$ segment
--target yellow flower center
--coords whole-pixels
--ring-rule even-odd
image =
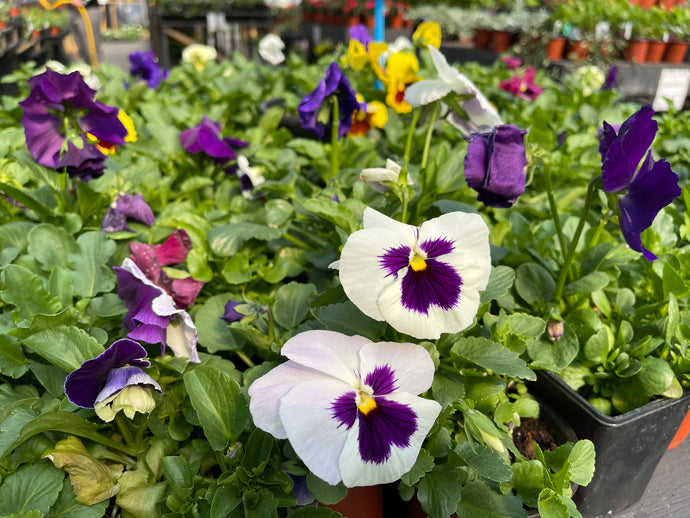
[[[413,271],[417,272],[419,271],[423,271],[427,268],[427,264],[424,258],[419,255],[415,252],[409,264]]]
[[[362,414],[367,415],[377,407],[375,400],[371,397],[365,394],[359,393],[359,402],[357,405],[357,407]]]

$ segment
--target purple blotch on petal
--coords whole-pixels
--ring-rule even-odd
[[[348,429],[350,429],[354,423],[358,413],[358,410],[356,404],[356,396],[355,392],[348,392],[338,397],[330,406],[331,415],[340,423],[339,426],[343,425]]]
[[[381,365],[383,366],[378,366],[365,377],[365,384],[371,387],[375,396],[390,394],[397,390],[395,374],[389,365]]]
[[[451,253],[454,248],[454,242],[446,238],[440,238],[436,239],[430,239],[425,241],[420,244],[420,248],[426,253],[428,258],[432,258]]]
[[[383,255],[379,256],[379,263],[382,269],[386,270],[388,276],[397,274],[400,269],[405,268],[409,266],[411,248],[405,245],[403,245],[393,248],[387,249]]]
[[[417,414],[409,406],[382,398],[376,398],[377,407],[367,414],[359,413],[359,450],[361,458],[364,462],[371,462],[382,465],[391,455],[391,447],[394,445],[400,448],[409,447],[411,437],[417,429]]]
[[[431,306],[437,306],[446,311],[451,309],[458,303],[463,283],[459,274],[452,266],[429,257],[426,261],[426,269],[418,271],[409,269],[402,282],[401,303],[406,309],[426,315]]]

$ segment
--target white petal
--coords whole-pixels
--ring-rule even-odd
[[[365,345],[360,351],[361,374],[363,379],[377,367],[387,365],[393,370],[396,381],[396,390],[416,395],[426,391],[430,388],[434,377],[435,367],[430,355],[422,346],[410,343],[378,342]]]
[[[176,318],[172,320],[166,329],[166,344],[173,352],[174,356],[187,358],[196,363],[200,362],[197,351],[197,346],[198,332],[190,316],[186,311],[178,310]]]
[[[275,437],[281,439],[288,438],[281,422],[279,407],[281,398],[299,383],[312,380],[321,380],[327,378],[321,373],[304,367],[291,361],[287,361],[273,369],[253,382],[248,391],[250,398],[249,408],[255,425],[259,428],[271,434]]]
[[[282,348],[281,353],[293,361],[301,365],[321,372],[354,386],[358,380],[359,362],[359,350],[366,344],[371,343],[370,339],[360,336],[348,336],[334,331],[310,330],[298,334],[288,340]]]
[[[382,228],[405,235],[408,234],[413,234],[415,231],[415,227],[402,223],[387,216],[369,207],[366,207],[363,213],[363,225],[365,229],[378,228]]]
[[[412,84],[405,89],[404,97],[405,101],[413,107],[423,106],[439,100],[446,96],[452,90],[450,84],[440,79],[428,79]]]
[[[403,393],[397,393],[386,398],[409,406],[416,412],[418,419],[418,427],[411,437],[409,445],[403,448],[391,445],[391,456],[381,464],[376,464],[372,462],[364,462],[361,458],[359,450],[358,425],[353,426],[349,433],[340,458],[340,470],[344,484],[348,487],[376,485],[394,482],[410,470],[416,461],[424,439],[433,425],[441,410],[441,406],[435,401],[429,400]]]
[[[339,461],[348,433],[347,428],[332,415],[331,406],[339,397],[348,392],[355,392],[351,386],[334,379],[328,379],[317,381],[306,381],[296,386],[280,400],[280,417],[290,443],[297,454],[312,473],[333,486],[341,480]]]
[[[146,276],[136,264],[129,257],[124,259],[122,263],[121,268],[134,276],[138,280],[146,285],[154,288],[164,295],[168,294],[160,287],[147,278]],[[172,297],[170,300],[172,301]]]

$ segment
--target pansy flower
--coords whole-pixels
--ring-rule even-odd
[[[65,172],[70,176],[86,181],[102,175],[105,165],[105,155],[87,138],[87,134],[93,135],[96,140],[110,143],[114,145],[122,145],[128,132],[118,116],[120,112],[117,108],[105,105],[93,99],[96,92],[85,83],[80,73],[61,74],[50,69],[29,79],[30,92],[26,99],[19,103],[23,110],[22,120],[29,152],[39,164]]]
[[[362,71],[369,62],[369,56],[365,46],[359,41],[351,38],[348,44],[347,63],[356,71]]]
[[[386,162],[386,166],[382,168],[369,168],[363,169],[360,175],[360,179],[366,183],[375,190],[379,192],[385,192],[390,190],[390,186],[388,184],[398,182],[401,166],[389,158]],[[413,182],[408,173],[407,180],[408,185],[413,185]]]
[[[413,108],[439,101],[451,93],[458,95],[470,95],[474,97],[459,102],[459,106],[463,113],[450,112],[447,120],[465,134],[485,132],[489,131],[495,126],[503,123],[496,110],[473,83],[455,68],[449,65],[444,55],[434,47],[429,46],[428,49],[438,73],[438,77],[434,79],[426,79],[409,86],[405,93],[405,99]]]
[[[194,66],[196,70],[200,72],[204,70],[207,62],[214,61],[217,57],[217,50],[212,46],[201,44],[189,44],[182,51],[181,57],[183,62],[188,63]]]
[[[384,81],[387,88],[386,103],[398,113],[407,113],[412,110],[412,106],[406,101],[405,97],[406,89],[414,83],[421,79],[416,75],[419,69],[419,64],[415,55],[407,52],[395,52],[388,57],[385,67],[385,74]]]
[[[441,41],[441,29],[438,23],[431,21],[427,21],[419,24],[412,36],[413,42],[422,47],[432,46],[437,49],[440,47]]]
[[[430,388],[434,373],[434,365],[427,351],[421,346],[409,343],[373,342],[361,336],[347,336],[337,332],[313,330],[301,333],[288,340],[280,352],[289,359],[255,381],[249,388],[251,414],[257,427],[279,438],[287,438],[295,451],[312,473],[332,485],[342,482],[347,487],[375,485],[393,482],[412,468],[417,458],[423,441],[441,410],[439,403],[417,396]]]
[[[478,200],[490,207],[509,208],[525,190],[527,162],[524,141],[524,135],[528,132],[511,125],[496,126],[490,133],[473,134],[465,138],[469,141],[464,163],[465,174],[468,185],[479,193]]]
[[[351,136],[365,136],[371,128],[383,128],[388,121],[388,110],[385,104],[378,101],[372,101],[365,103],[363,98],[357,93],[357,98],[360,103],[360,108],[353,115],[352,124],[348,133]]]
[[[106,422],[111,422],[121,409],[129,419],[133,419],[136,412],[149,413],[155,406],[155,401],[152,396],[151,389],[161,392],[159,384],[142,369],[151,364],[144,359],[147,355],[146,350],[134,340],[122,339],[115,342],[96,358],[85,361],[79,368],[68,374],[64,386],[65,393],[69,401],[75,405],[85,408],[94,408],[97,415]]]
[[[512,70],[517,70],[522,64],[522,63],[521,59],[517,57],[505,56],[501,58],[501,60],[505,65],[507,69]]]
[[[187,312],[176,307],[172,298],[163,289],[152,282],[130,258],[126,258],[120,267],[114,267],[118,283],[118,295],[126,304],[128,311],[124,318],[124,325],[130,330],[127,337],[153,344],[161,343],[161,354],[165,353],[166,346],[170,348],[175,356],[187,358],[193,362],[200,362],[196,349],[198,335],[195,325]]]
[[[512,78],[500,81],[499,86],[502,90],[507,91],[516,96],[531,101],[537,98],[542,93],[542,89],[535,83],[536,72],[533,66],[529,66],[522,77],[518,74],[514,75]]]
[[[138,242],[129,243],[132,254],[131,259],[144,273],[149,280],[169,294],[173,299],[177,308],[183,309],[192,304],[205,282],[190,277],[173,279],[168,276],[163,269],[164,266],[181,263],[185,261],[191,247],[191,241],[185,229],[178,229],[171,234],[163,244],[150,245]]]
[[[487,226],[479,215],[459,212],[449,213],[427,221],[418,227],[396,221],[370,208],[366,208],[363,217],[364,228],[351,234],[344,245],[337,265],[341,283],[347,296],[363,313],[376,320],[384,320],[400,332],[419,338],[436,339],[443,333],[453,333],[461,331],[472,324],[479,305],[479,292],[486,287],[491,268]]]
[[[111,233],[121,231],[134,232],[127,224],[127,219],[130,219],[141,222],[150,227],[155,223],[155,217],[150,207],[144,199],[141,193],[135,195],[127,194],[120,195],[116,201],[111,204],[102,222],[101,228],[104,232]]]
[[[357,100],[356,95],[348,79],[336,63],[331,63],[322,79],[313,91],[306,95],[300,102],[298,107],[300,123],[303,128],[311,132],[320,138],[324,137],[327,122],[330,118],[330,104],[324,102],[330,96],[335,96],[339,110],[338,138],[342,138],[350,129],[353,113],[360,108],[360,104]]]
[[[245,315],[235,310],[236,306],[244,304],[241,302],[239,302],[229,299],[225,306],[224,313],[220,318],[229,324],[233,322],[240,321]]]
[[[285,44],[279,36],[275,34],[269,33],[260,40],[258,46],[258,50],[260,57],[270,64],[275,66],[285,61],[285,56],[283,52],[285,48]]]
[[[617,199],[620,213],[619,222],[624,237],[630,248],[641,253],[650,261],[656,259],[656,255],[642,246],[641,233],[651,226],[658,212],[681,194],[678,175],[672,171],[668,162],[664,160],[653,161],[650,147],[658,129],[658,123],[652,118],[654,111],[650,105],[645,105],[625,121],[617,131],[612,125],[605,122],[599,149],[602,159],[602,178],[604,189],[607,193],[627,192]]]
[[[358,42],[366,48],[373,40],[368,31],[365,25],[361,24],[352,25],[348,30],[349,37],[351,41],[353,40]]]
[[[132,142],[136,142],[137,138],[137,133],[133,122],[127,113],[122,110],[119,110],[117,118],[118,118],[126,130],[126,134],[123,140],[125,143]],[[103,139],[99,139],[90,133],[87,133],[86,136],[91,142],[95,143],[99,151],[106,155],[109,155],[115,153],[117,146],[113,143]]]
[[[249,143],[229,137],[221,137],[221,125],[218,123],[209,119],[204,115],[200,123],[196,126],[180,133],[180,141],[183,148],[187,151],[193,153],[203,152],[220,164],[237,158],[236,152],[236,148],[248,147]]]
[[[131,64],[130,73],[133,77],[137,77],[145,81],[149,88],[156,89],[162,81],[168,77],[168,71],[160,67],[157,59],[151,49],[147,51],[136,51],[129,54],[129,60]]]

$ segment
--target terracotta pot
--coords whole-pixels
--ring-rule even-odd
[[[337,504],[324,506],[340,513],[345,517],[358,518],[383,518],[383,487],[379,485],[375,486],[354,487],[349,489],[345,498]]]
[[[553,38],[547,43],[546,50],[546,57],[551,60],[559,60],[563,59],[566,42],[566,38]]]
[[[375,27],[375,19],[373,16],[369,16],[365,18],[365,23],[364,23],[367,28],[372,29]]]
[[[507,31],[493,31],[491,38],[491,48],[494,52],[499,53],[505,52],[510,48],[512,37],[512,33]]]
[[[490,42],[491,36],[490,31],[482,29],[480,29],[475,32],[474,41],[475,48],[483,49],[484,48],[488,48]]]
[[[648,9],[656,5],[657,1],[658,0],[640,0],[638,4],[643,9]]]
[[[577,62],[585,60],[589,55],[590,42],[585,40],[579,40],[571,41],[569,40],[566,45],[565,55],[567,59]]]
[[[401,13],[396,13],[390,17],[390,27],[394,29],[402,29],[404,26],[404,21],[403,17]]]
[[[683,62],[688,49],[689,42],[672,41],[668,43],[664,56],[663,61],[676,64],[679,64]]]
[[[671,11],[672,8],[676,5],[678,5],[676,1],[677,0],[660,0],[659,2],[660,6],[664,8],[667,11]]]
[[[357,15],[349,15],[347,19],[347,26],[350,27],[360,24],[360,17]]]
[[[1,20],[0,21],[0,29],[4,29],[6,26],[6,22]]]
[[[667,46],[667,43],[663,41],[650,41],[649,44],[647,54],[645,60],[648,63],[659,63],[663,57]]]
[[[644,63],[646,58],[649,46],[649,40],[630,40],[624,54],[626,60],[635,63]]]
[[[20,9],[15,7],[9,9],[9,16],[12,17],[16,17],[20,16]]]

